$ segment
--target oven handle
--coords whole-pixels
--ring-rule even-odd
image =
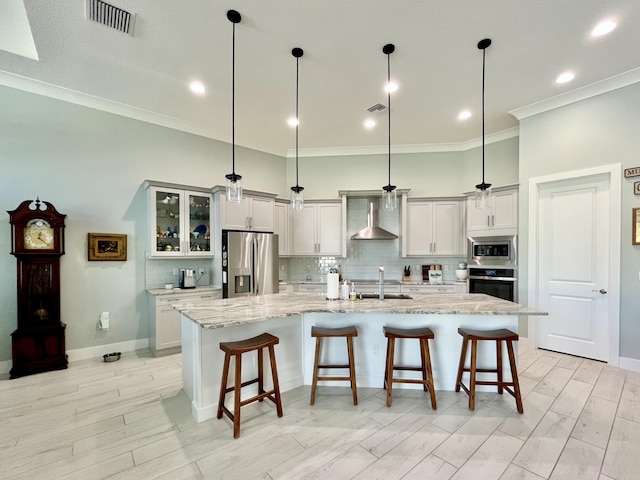
[[[467,278],[470,280],[476,280],[474,279],[483,280],[492,280],[505,281],[516,282],[517,279],[513,277],[507,277],[485,276],[475,276],[471,275]]]

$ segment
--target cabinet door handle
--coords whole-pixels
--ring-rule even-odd
[[[495,226],[495,217],[492,213],[491,218],[491,226]]]
[[[487,226],[490,227],[491,225],[491,219],[489,215],[487,215]]]

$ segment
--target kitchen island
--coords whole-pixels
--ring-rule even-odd
[[[457,333],[458,327],[483,329],[508,328],[517,332],[519,315],[546,315],[538,310],[482,294],[415,294],[410,300],[379,299],[328,301],[320,294],[291,293],[247,297],[174,305],[181,313],[182,333],[182,360],[184,388],[192,403],[192,413],[197,422],[212,418],[216,413],[224,354],[219,348],[219,342],[240,340],[268,332],[281,338],[276,350],[277,363],[281,392],[311,383],[315,343],[309,334],[313,325],[332,327],[355,325],[360,333],[354,343],[358,387],[381,388],[383,383],[386,343],[382,326],[409,327],[429,326],[435,332],[435,340],[430,343],[434,378],[436,390],[454,390],[462,338]],[[419,364],[418,341],[407,340],[399,343],[396,348],[397,362]],[[342,362],[346,357],[346,347],[340,338],[326,343],[324,354],[332,361]],[[243,381],[256,376],[256,352],[243,357]],[[478,365],[495,363],[495,347],[490,344],[479,348]],[[407,389],[415,385],[405,384]]]

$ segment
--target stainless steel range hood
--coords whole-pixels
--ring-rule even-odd
[[[378,210],[379,202],[380,198],[373,198],[367,198],[368,211],[367,214],[367,227],[352,235],[351,240],[391,240],[399,238],[398,236],[379,227]]]

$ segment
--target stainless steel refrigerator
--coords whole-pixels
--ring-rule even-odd
[[[278,234],[230,231],[222,230],[222,280],[223,298],[230,298],[243,296],[279,293],[279,259]]]

